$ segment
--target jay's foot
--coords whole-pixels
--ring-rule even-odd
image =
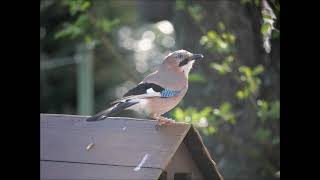
[[[174,120],[164,117],[160,116],[156,116],[158,117],[153,117],[158,121],[156,125],[157,126],[155,126],[158,131],[159,127],[163,126],[164,125],[169,125],[175,122],[174,121]]]

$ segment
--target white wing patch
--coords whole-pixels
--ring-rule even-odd
[[[149,93],[151,96],[151,94],[156,96],[160,96],[162,95],[158,92],[155,92],[152,88],[148,88],[150,89],[146,89],[148,90],[146,91],[148,95]]]
[[[111,103],[113,104],[119,102],[124,102],[129,99],[141,99],[153,97],[161,97],[161,93],[157,92],[156,92],[151,88],[147,89],[147,90],[145,94],[137,95],[127,96],[117,100]]]

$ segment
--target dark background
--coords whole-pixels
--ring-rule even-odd
[[[166,115],[172,118],[192,123],[199,129],[221,172],[226,180],[237,179],[277,179],[277,175],[280,171],[280,37],[280,1],[244,0],[188,1],[184,0],[170,1],[145,1],[121,0],[107,1],[97,0],[93,1],[81,0],[41,0],[40,8],[40,112],[91,115],[107,107],[108,103],[119,97],[142,80],[169,52],[180,49],[185,49],[191,52],[204,54],[204,61],[196,64],[191,72],[189,90],[182,102]],[[272,47],[268,50],[268,41]],[[129,115],[124,113],[118,116]]]

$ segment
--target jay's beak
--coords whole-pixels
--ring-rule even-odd
[[[201,54],[194,54],[191,56],[191,60],[199,60],[203,58],[204,56]]]

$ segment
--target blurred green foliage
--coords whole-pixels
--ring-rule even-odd
[[[259,92],[258,92],[261,85],[261,78],[259,77],[264,71],[264,65],[258,65],[255,67],[251,67],[239,64],[239,62],[235,63],[236,37],[235,35],[227,31],[226,27],[223,22],[218,22],[218,30],[210,30],[200,38],[200,44],[206,48],[211,53],[217,53],[225,57],[222,63],[211,62],[210,67],[217,71],[220,75],[224,75],[228,73],[231,73],[233,77],[237,80],[239,89],[236,91],[235,98],[249,101],[254,104],[257,117],[263,122],[269,119],[280,119],[280,104],[278,100],[274,102],[269,102],[265,100],[258,100]],[[194,124],[200,124],[207,120],[206,126],[201,129],[206,135],[215,133],[219,130],[220,121],[232,124],[236,123],[236,117],[232,111],[232,105],[228,102],[224,102],[218,108],[214,109],[210,107],[206,107],[198,112],[195,107],[189,107],[184,110],[179,107],[174,110],[172,114],[174,118],[180,121],[190,122]],[[187,6],[188,11],[195,22],[199,24],[203,17],[202,15],[203,11],[200,5]],[[271,132],[269,129],[258,127],[256,133],[256,137],[259,142],[263,142],[271,136]],[[267,28],[264,22],[261,28],[262,34],[263,36],[274,27],[269,23]],[[177,0],[176,2],[178,10],[182,10],[186,8],[186,3],[182,0]],[[204,80],[203,76],[199,74],[193,74],[191,81],[198,81],[203,82]],[[271,144],[278,144],[281,139],[277,138]],[[256,6],[260,6],[260,1],[254,1]],[[263,19],[271,17],[263,14]],[[243,3],[250,2],[252,1],[241,1]],[[202,127],[201,125],[197,127]]]
[[[232,72],[231,64],[234,60],[234,56],[232,55],[230,55],[226,57],[221,64],[217,63],[214,62],[210,64],[210,68],[211,67],[217,71],[220,75],[224,75],[224,74]]]
[[[228,31],[228,27],[221,21],[216,24],[215,29],[207,29],[200,21],[204,21],[206,13],[200,5],[188,4],[182,0],[177,0],[176,3],[179,10],[184,10],[188,13],[195,23],[199,25],[199,28],[203,34],[199,41],[201,45],[207,49],[207,54],[215,54],[222,59],[220,63],[216,61],[210,63],[210,67],[216,71],[218,75],[227,80],[231,78],[236,85],[237,89],[232,99],[228,102],[223,102],[216,108],[209,106],[200,109],[190,106],[185,108],[177,107],[172,113],[173,118],[179,121],[191,123],[195,125],[205,136],[210,136],[214,137],[218,133],[220,128],[226,125],[235,126],[237,121],[243,114],[236,111],[233,107],[234,102],[241,102],[251,104],[251,110],[249,110],[254,112],[253,116],[259,121],[255,121],[255,132],[252,133],[252,141],[268,148],[272,147],[277,148],[280,142],[280,136],[278,132],[273,129],[278,124],[280,119],[280,101],[271,99],[261,99],[261,90],[263,83],[262,77],[267,73],[264,63],[253,66],[246,65],[237,60],[237,39],[236,35]],[[280,32],[275,30],[274,24],[277,19],[272,10],[264,1],[257,0],[253,1],[249,0],[241,0],[242,4],[250,3],[261,9],[262,24],[260,29],[263,43],[266,53],[270,53],[271,47],[270,38],[279,38]],[[268,169],[273,173],[275,169],[268,165]],[[278,13],[280,10],[280,5],[276,4]],[[205,76],[200,73],[195,77],[201,77]],[[201,83],[203,78],[193,78],[191,79],[201,79]],[[258,152],[253,156],[259,156]]]
[[[264,69],[262,65],[259,65],[253,69],[247,66],[240,66],[238,69],[240,73],[240,79],[243,83],[243,89],[239,89],[236,94],[236,95],[239,99],[243,99],[247,98],[251,95],[256,95],[258,90],[261,83],[261,79],[257,76],[262,73]]]
[[[86,12],[90,6],[91,5],[90,1],[86,0],[64,0],[63,3],[64,5],[68,6],[70,14],[73,16],[77,14],[77,13]]]
[[[236,39],[235,36],[230,33],[224,32],[220,34],[213,30],[211,30],[207,32],[207,35],[203,36],[200,41],[200,44],[205,46],[208,50],[212,52],[223,53],[229,53],[234,50],[234,44]]]
[[[208,106],[200,110],[198,110],[194,107],[189,107],[184,110],[179,107],[175,108],[175,109],[172,113],[173,117],[178,121],[190,123],[194,124],[197,127],[206,135],[210,135],[217,132],[218,130],[218,126],[223,123],[227,123],[234,124],[236,123],[235,115],[233,113],[231,109],[231,104],[227,102],[226,102],[222,104],[217,108],[215,108]]]

